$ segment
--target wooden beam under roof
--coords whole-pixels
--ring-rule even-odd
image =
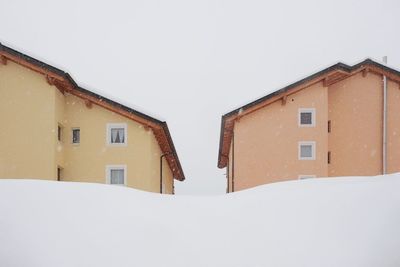
[[[2,65],[7,65],[7,59],[4,55],[0,55],[0,61]]]

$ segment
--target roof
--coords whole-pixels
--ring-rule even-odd
[[[55,86],[63,93],[67,92],[83,99],[89,104],[95,104],[142,124],[148,129],[152,130],[163,153],[173,174],[174,178],[181,181],[185,180],[185,176],[182,168],[173,142],[166,122],[157,119],[139,111],[121,104],[117,102],[93,92],[78,85],[68,73],[55,67],[15,50],[0,43],[0,63],[6,64],[8,60],[12,61],[42,74],[46,77],[48,83]]]
[[[360,72],[364,75],[369,72],[377,73],[386,75],[387,78],[400,83],[400,72],[394,69],[381,64],[371,59],[367,59],[359,63],[352,66],[350,66],[340,62],[313,74],[305,78],[291,84],[238,108],[223,115],[221,121],[219,150],[218,161],[218,167],[223,168],[227,166],[230,145],[232,137],[234,125],[236,120],[272,103],[279,100],[286,101],[286,97],[291,94],[295,93],[310,86],[311,85],[319,82],[323,82],[324,86],[328,86]]]

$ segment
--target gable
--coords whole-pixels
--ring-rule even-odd
[[[185,177],[166,122],[157,119],[107,98],[97,94],[79,86],[72,78],[69,74],[59,69],[5,46],[0,43],[0,67],[6,67],[10,64],[17,64],[37,73],[41,74],[42,78],[47,84],[56,88],[63,94],[67,92],[84,100],[87,106],[96,105],[116,113],[141,124],[145,127],[152,130],[162,152],[167,155],[166,159],[174,175],[175,179],[183,181]]]
[[[373,73],[382,75],[386,75],[388,79],[397,83],[400,85],[400,72],[378,63],[370,59],[366,60],[353,66],[349,66],[343,63],[339,63],[320,71],[294,83],[265,96],[228,113],[222,116],[221,122],[220,139],[218,162],[218,167],[221,168],[226,167],[228,160],[228,155],[235,122],[244,116],[247,116],[260,109],[277,101],[286,102],[291,95],[299,91],[304,90],[317,83],[322,82],[324,87],[328,87],[356,74],[360,73],[364,76],[368,75],[368,73]]]

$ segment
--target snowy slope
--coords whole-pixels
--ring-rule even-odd
[[[313,179],[272,184],[228,195],[200,197],[180,196],[164,196],[116,186],[27,180],[0,180],[0,267],[24,266],[37,267],[70,266],[186,266],[362,266],[400,266],[400,174],[386,176],[325,179]]]

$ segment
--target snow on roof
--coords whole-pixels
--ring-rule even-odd
[[[289,82],[285,81],[284,83],[280,83],[280,85],[265,90],[265,92],[257,97],[253,96],[247,100],[241,102],[241,104],[237,104],[222,114],[227,114],[235,110],[237,110],[245,106],[250,103],[254,102],[274,92],[291,85],[297,82],[307,78],[321,71],[329,68],[338,64],[344,64],[350,67],[355,66],[364,62],[368,60],[371,60],[380,64],[382,64],[400,73],[400,69],[395,66],[388,64],[384,63],[380,60],[372,58],[364,58],[364,59],[356,62],[352,64],[343,63],[339,61],[333,62],[330,64],[326,64],[316,67],[312,70],[298,77],[293,79]]]
[[[0,180],[0,266],[60,267],[65,266],[186,266],[353,266],[400,266],[400,226],[400,173],[388,176],[314,179],[277,183],[227,195],[202,197],[184,196],[169,196],[143,192],[128,188],[108,185],[30,180]]]
[[[160,121],[164,122],[167,120],[159,114],[155,114],[154,112],[151,112],[141,107],[139,107],[129,102],[124,98],[121,96],[117,96],[110,94],[105,91],[96,89],[91,88],[93,87],[83,85],[81,87],[94,93],[111,100],[131,109],[133,109],[148,116]]]

